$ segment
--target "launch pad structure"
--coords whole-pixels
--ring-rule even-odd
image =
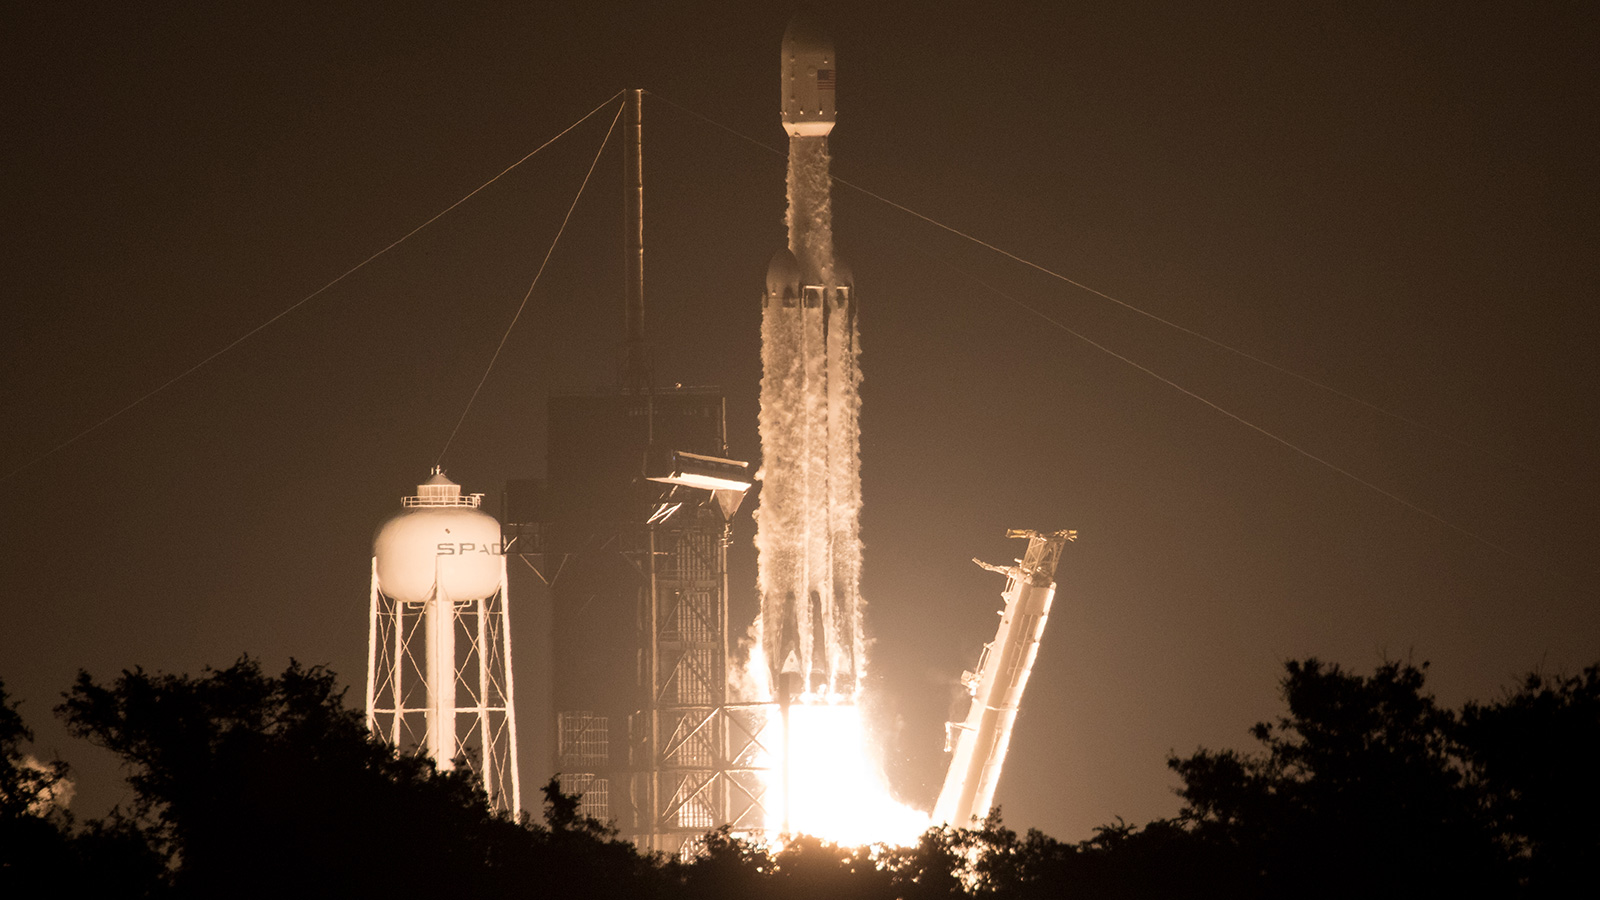
[[[502,543],[546,586],[551,604],[553,767],[563,791],[579,797],[579,813],[609,824],[643,850],[686,856],[715,828],[750,834],[791,831],[791,707],[800,704],[855,706],[866,659],[861,597],[859,369],[858,305],[849,268],[833,256],[828,139],[833,126],[837,65],[831,40],[809,20],[796,15],[785,32],[782,55],[783,123],[789,136],[788,245],[773,255],[762,295],[761,498],[755,513],[758,612],[750,661],[735,698],[730,642],[728,553],[734,518],[754,480],[748,464],[728,457],[725,398],[717,388],[656,389],[650,350],[644,339],[642,90],[625,93],[625,314],[617,390],[549,398],[546,481],[519,483],[522,497],[508,497]],[[1068,533],[1011,532],[1030,539],[1029,552],[1013,567],[991,567],[1008,575],[1000,632],[966,682],[974,698],[968,721],[950,726],[953,755],[934,821],[962,825],[988,811],[1053,592],[1053,572]],[[761,736],[777,733],[783,746],[764,747]]]
[[[989,813],[1022,699],[1035,660],[1054,597],[1054,576],[1065,544],[1076,539],[1076,530],[1066,530],[1049,533],[1012,529],[1006,537],[1029,540],[1026,553],[1011,566],[994,565],[973,559],[980,567],[1007,576],[996,639],[985,645],[976,668],[963,673],[961,680],[973,701],[968,716],[960,723],[947,723],[947,748],[952,754],[946,778],[934,808],[933,821],[966,828]]]
[[[504,528],[507,554],[522,560],[545,584],[552,604],[554,759],[562,790],[579,796],[580,813],[608,823],[643,850],[683,854],[709,831],[724,825],[754,832],[764,823],[762,779],[757,769],[765,708],[729,702],[728,554],[732,520],[752,482],[748,464],[727,458],[725,398],[717,388],[655,389],[649,348],[644,339],[643,275],[642,91],[628,91],[625,114],[624,188],[627,199],[625,314],[618,391],[553,396],[548,403],[547,479],[541,486],[521,482],[522,497],[512,498]]]
[[[690,850],[705,833],[726,824],[738,830],[759,830],[764,818],[759,739],[766,708],[730,702],[727,554],[732,516],[750,483],[743,463],[725,459],[724,397],[710,388],[656,392],[556,396],[549,401],[549,485],[535,502],[511,504],[535,512],[536,522],[507,522],[508,553],[523,558],[548,585],[553,607],[553,699],[556,722],[554,767],[564,791],[580,796],[580,813],[611,824],[642,849],[676,854]]]

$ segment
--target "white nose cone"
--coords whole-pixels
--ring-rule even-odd
[[[824,136],[830,133],[835,121],[835,92],[837,73],[833,43],[815,22],[802,14],[796,14],[788,23],[782,45],[781,84],[783,101],[782,118],[786,131],[792,136]]]
[[[482,494],[460,495],[460,487],[438,472],[418,489],[418,496],[405,498],[403,510],[382,523],[375,536],[374,545],[379,590],[385,595],[401,602],[426,602],[438,591],[441,597],[453,600],[475,600],[491,597],[499,590],[501,570],[501,532],[498,520],[478,509]]]

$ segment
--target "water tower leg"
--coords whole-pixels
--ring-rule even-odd
[[[392,643],[389,659],[389,683],[393,713],[390,720],[390,743],[399,748],[406,713],[405,708],[408,682],[402,680],[405,672],[405,648],[406,642],[404,604],[391,598],[379,615],[392,617]]]
[[[378,641],[378,613],[379,597],[376,555],[372,561],[372,573],[369,610],[369,649],[367,661],[365,704],[366,723],[370,734],[377,735],[377,723],[375,711],[375,684]]]
[[[491,808],[495,808],[498,804],[500,787],[497,769],[498,762],[489,709],[491,702],[490,654],[492,650],[488,640],[488,617],[491,613],[494,597],[476,600],[475,655],[477,659],[477,675],[475,711],[479,735],[480,747],[478,771]]]
[[[499,636],[501,647],[500,659],[503,669],[505,724],[509,736],[507,765],[510,775],[511,802],[509,807],[513,815],[519,815],[521,810],[517,736],[511,639],[510,635],[508,578],[506,559],[502,557],[498,613],[500,621]]]
[[[452,768],[456,750],[455,716],[456,712],[455,629],[454,603],[437,585],[434,594],[427,602],[427,698],[428,704],[427,749],[442,771]]]

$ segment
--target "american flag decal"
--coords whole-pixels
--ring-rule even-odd
[[[818,69],[816,77],[817,88],[820,90],[833,90],[835,87],[835,72],[831,69]]]

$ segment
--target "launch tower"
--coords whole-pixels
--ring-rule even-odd
[[[556,396],[550,400],[545,553],[533,561],[552,583],[556,765],[564,790],[580,795],[581,812],[613,825],[643,849],[677,853],[687,843],[724,824],[748,825],[758,795],[742,767],[754,738],[750,725],[728,706],[727,544],[730,519],[749,484],[745,464],[725,459],[723,396],[715,390],[680,389],[655,392]]]
[[[724,396],[714,388],[656,389],[644,332],[643,271],[642,91],[627,93],[624,184],[629,214],[624,250],[627,276],[619,390],[551,397],[548,408],[547,487],[520,511],[512,530],[528,539],[512,545],[548,585],[552,601],[554,764],[564,790],[580,796],[580,812],[614,826],[642,849],[676,854],[716,827],[752,828],[759,823],[760,790],[748,768],[756,739],[754,726],[728,703],[729,632],[727,554],[731,520],[750,485],[747,463],[727,458]]]

